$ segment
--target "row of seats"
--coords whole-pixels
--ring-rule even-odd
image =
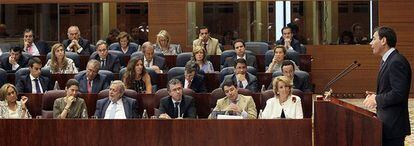
[[[218,99],[225,97],[224,91],[220,88],[216,88],[213,92],[205,94],[198,94],[194,93],[191,89],[184,89],[183,94],[191,96],[195,98],[198,116],[200,118],[207,118],[212,109],[216,106],[216,103]],[[154,115],[154,111],[158,108],[160,99],[163,97],[168,96],[168,92],[166,88],[162,88],[164,89],[159,90],[154,94],[139,94],[133,90],[127,89],[124,95],[136,99],[138,102],[138,113],[140,116],[145,108],[150,116]],[[52,118],[53,112],[53,104],[55,99],[65,96],[65,90],[53,90],[47,92],[39,97],[42,99],[34,99],[37,100],[41,100],[41,105],[35,105],[30,103],[31,99],[33,99],[36,97],[29,97],[29,110],[33,116],[38,115],[42,115],[43,118]],[[274,97],[274,94],[272,90],[268,90],[259,94],[250,92],[249,90],[243,89],[239,89],[239,93],[244,95],[253,96],[256,106],[258,112],[266,106],[266,101],[270,98]],[[108,97],[109,93],[108,89],[102,91],[98,94],[94,96],[86,96],[92,94],[82,94],[79,96],[84,98],[88,108],[89,115],[93,115],[95,109],[96,101],[103,98]],[[304,111],[304,117],[307,118],[311,117],[312,103],[312,95],[304,93],[299,90],[293,90],[293,94],[301,97],[302,104],[302,108]],[[33,106],[41,107],[41,113],[37,113],[38,111]],[[31,96],[31,94],[23,94],[27,96]]]

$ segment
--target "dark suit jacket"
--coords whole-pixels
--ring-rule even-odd
[[[99,73],[98,73],[92,83],[92,93],[98,93],[102,90],[107,89],[109,86],[109,80],[108,80],[106,75]],[[78,75],[75,76],[75,78],[79,83],[79,91],[82,93],[87,93],[87,79],[86,72],[83,72]]]
[[[9,73],[13,73],[21,68],[28,67],[28,62],[30,58],[31,57],[26,56],[22,54],[17,62],[20,65],[19,68],[13,71],[12,69],[12,65],[9,62],[9,55],[2,55],[0,58],[0,62],[1,66],[0,67],[7,71]]]
[[[164,68],[165,63],[165,59],[162,57],[155,55],[154,54],[153,61],[153,65],[159,66],[158,67],[162,70],[164,70],[165,66]]]
[[[293,83],[293,87],[294,89],[298,89],[302,91],[303,92],[312,92],[310,84],[309,79],[308,77],[300,77],[295,74],[294,76]],[[273,89],[273,86],[272,81],[268,87],[268,89]],[[273,82],[273,79],[272,80]]]
[[[93,52],[90,47],[90,41],[86,39],[80,38],[79,41],[79,45],[84,49],[79,53],[77,54],[84,55],[89,55]],[[71,42],[71,40],[67,39],[63,41],[62,44],[63,44],[65,48],[63,49],[67,50],[66,49],[69,45]]]
[[[193,79],[191,83],[191,86],[190,87],[194,92],[199,93],[203,93],[207,92],[206,86],[205,86],[204,82],[204,78],[200,75],[196,74]],[[183,86],[184,86],[185,82],[185,76],[183,75],[179,75],[181,76],[176,77],[176,79],[180,80]]]
[[[246,53],[246,60],[247,66],[251,66],[257,69],[258,67],[256,62],[256,58],[255,56],[248,53]],[[237,55],[232,57],[227,58],[223,66],[223,68],[228,67],[233,67],[235,64],[236,59],[237,61]]]
[[[50,46],[45,42],[40,40],[39,41],[35,41],[34,43],[36,46],[38,50],[40,55],[47,55],[51,50]],[[19,47],[24,48],[24,45],[22,44],[20,45],[19,46]]]
[[[138,116],[137,108],[138,110],[137,102],[135,99],[125,96],[124,95],[121,99],[123,103],[124,108],[125,112],[124,110],[127,119],[135,118],[139,117]],[[97,101],[96,106],[96,110],[94,115],[98,117],[99,118],[103,118],[105,117],[105,113],[110,103],[109,97],[107,97]]]
[[[300,43],[299,41],[293,38],[292,39],[291,45],[294,50],[300,54],[306,54],[306,52],[303,52],[301,48]],[[283,37],[277,41],[276,42],[277,45],[284,45],[285,43]]]
[[[247,89],[248,89],[253,92],[257,92],[258,91],[257,86],[257,78],[253,75],[247,72],[247,76],[246,78],[248,82],[248,85],[244,88]],[[226,75],[221,84],[220,87],[222,87],[224,82],[225,81],[230,78],[235,82],[237,83],[236,74],[229,74],[231,75]]]
[[[16,86],[18,92],[23,93],[32,93],[32,83],[30,79],[30,74],[27,75],[23,78],[17,81]],[[53,85],[50,80],[49,77],[43,76],[41,75],[39,78],[39,80],[43,90],[43,93],[49,90],[51,90],[53,89]]]
[[[181,114],[185,114],[183,116],[183,118],[196,118],[196,111],[195,102],[192,96],[183,95],[180,105],[180,110]],[[159,107],[160,113],[164,113],[168,114],[171,118],[177,118],[176,114],[175,116],[174,113],[174,104],[172,101],[171,96],[165,96],[167,97],[163,97],[160,101],[160,105]]]
[[[136,47],[129,44],[128,47],[128,51],[125,53],[124,54],[129,56],[136,52],[138,51],[136,50],[140,49]],[[119,44],[115,46],[113,50],[115,50],[119,51],[123,53],[123,52],[119,43],[117,43]]]
[[[108,70],[113,72],[114,73],[119,73],[120,69],[120,58],[117,56],[113,55],[109,53],[108,54],[108,55],[106,59],[106,66],[104,68],[100,68],[100,70]],[[100,61],[99,53],[98,55],[97,53],[92,55],[91,54],[90,59],[95,59],[99,61]]]
[[[383,138],[391,138],[402,137],[406,135],[410,135],[410,128],[408,108],[408,98],[410,90],[411,80],[411,70],[410,65],[406,58],[400,54],[395,49],[390,55],[382,66],[378,75],[377,82],[376,100],[377,106],[377,115],[380,120],[383,124]]]

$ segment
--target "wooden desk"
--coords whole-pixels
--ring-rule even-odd
[[[175,145],[179,146],[208,145],[272,145],[295,146],[312,146],[312,123],[311,119],[307,119],[295,120],[291,119],[265,120],[105,120],[83,119],[72,120],[70,119],[61,120],[51,119],[32,119],[26,120],[4,119],[0,121],[0,139],[0,145],[120,145],[155,145],[166,146]]]
[[[343,146],[351,145],[366,146],[377,146],[382,145],[382,125],[380,121],[376,118],[375,114],[366,110],[360,108],[348,103],[339,100],[335,98],[331,98],[330,101],[319,100],[315,101],[315,117],[314,122],[315,126],[315,145],[320,146],[330,146],[334,145]]]

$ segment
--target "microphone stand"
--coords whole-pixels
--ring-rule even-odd
[[[332,79],[329,81],[323,90],[324,95],[325,95],[324,99],[326,100],[331,95],[332,91],[332,89],[329,88],[340,79],[358,67],[362,65],[356,61],[355,61],[346,68],[338,74]],[[326,90],[330,89],[329,91]]]

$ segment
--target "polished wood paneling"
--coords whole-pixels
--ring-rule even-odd
[[[325,101],[321,100],[315,101],[315,118],[314,122],[315,126],[315,145],[320,146],[330,146],[334,145],[341,146],[353,145],[364,146],[368,146],[381,145],[382,139],[382,125],[380,121],[375,116],[375,114],[368,111],[360,108],[356,106],[341,101],[333,98],[329,101]]]
[[[218,145],[257,145],[312,146],[312,119],[304,119],[296,120],[292,119],[278,120],[47,120],[43,119],[23,120],[9,120],[0,120],[0,130],[5,132],[0,133],[0,145],[120,145],[154,145],[167,146]]]

